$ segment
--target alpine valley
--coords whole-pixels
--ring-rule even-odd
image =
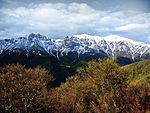
[[[96,36],[92,36],[85,34],[79,35],[67,36],[61,39],[52,39],[48,37],[38,34],[31,33],[28,37],[23,37],[6,39],[0,40],[0,66],[4,66],[4,65],[12,63],[16,63],[18,62],[29,67],[34,67],[38,65],[40,65],[48,69],[54,76],[58,82],[58,83],[65,80],[66,76],[69,76],[75,73],[75,72],[78,67],[84,66],[88,63],[86,62],[93,59],[113,57],[117,57],[119,65],[124,65],[132,63],[136,61],[140,61],[141,60],[150,58],[150,44],[146,44],[142,42],[137,42],[127,38],[121,37],[116,35],[112,35],[104,37]],[[64,76],[61,75],[66,75]]]

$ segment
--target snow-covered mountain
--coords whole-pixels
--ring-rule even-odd
[[[10,51],[15,51],[19,49],[29,52],[30,51],[44,51],[50,54],[50,55],[58,57],[58,58],[71,52],[76,52],[78,55],[79,56],[86,53],[91,54],[98,53],[102,53],[102,51],[108,55],[109,56],[118,57],[116,56],[121,56],[131,58],[133,59],[137,57],[141,57],[147,55],[145,54],[150,53],[150,44],[146,44],[141,42],[137,42],[130,39],[114,35],[107,36],[105,37],[95,36],[91,36],[86,34],[78,35],[68,36],[64,38],[55,40],[39,34],[35,34],[31,33],[28,37],[20,37],[16,39],[8,39],[0,40],[0,53],[7,50]]]

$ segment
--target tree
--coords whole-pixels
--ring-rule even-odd
[[[58,87],[54,93],[56,98],[54,102],[55,105],[59,105],[59,108],[58,106],[54,108],[60,112],[64,111],[65,112],[112,112],[116,111],[115,107],[118,106],[115,104],[118,104],[116,100],[111,100],[111,102],[107,101],[105,97],[109,94],[113,94],[111,96],[115,94],[115,92],[120,91],[116,89],[120,89],[123,85],[126,85],[128,75],[128,71],[123,68],[119,67],[120,66],[116,63],[116,59],[99,59],[97,63],[97,61],[93,61],[89,62],[87,67],[85,68],[81,68],[77,70],[78,74],[78,75],[67,78],[65,83],[63,83],[59,88]],[[111,103],[113,104],[113,109],[110,104]],[[107,109],[105,109],[106,107],[107,105]]]
[[[146,96],[146,91],[148,91],[148,87],[141,82],[140,84],[136,85],[130,82],[130,84],[128,79],[130,74],[127,68],[121,67],[116,63],[116,59],[112,58],[110,59],[99,59],[98,61],[94,61],[94,60],[88,63],[88,66],[84,68],[80,68],[77,70],[78,74],[67,78],[65,83],[62,83],[60,87],[56,88],[52,94],[53,95],[51,101],[52,106],[51,111],[59,112],[64,113],[92,113],[125,113],[127,112],[136,113],[140,112],[141,113],[144,111],[143,105],[142,105],[145,100]]]
[[[38,112],[44,109],[45,109],[46,103],[46,96],[45,96],[47,89],[46,91],[46,86],[48,82],[52,82],[54,80],[52,76],[48,74],[50,73],[49,72],[39,66],[34,69],[28,68],[30,69],[26,69],[25,66],[19,65],[21,64],[17,64],[15,65],[8,65],[5,67],[0,69],[0,107],[1,111],[6,112],[23,112],[27,113],[32,111],[33,112]]]

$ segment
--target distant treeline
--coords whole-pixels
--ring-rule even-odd
[[[61,57],[59,59],[53,56],[50,56],[48,53],[40,51],[41,56],[40,54],[39,56],[39,51],[31,52],[28,53],[28,52],[20,50],[16,50],[19,52],[8,51],[4,51],[4,52],[0,54],[0,67],[3,67],[8,64],[14,64],[18,63],[24,65],[25,65],[26,68],[34,68],[38,66],[39,65],[42,67],[47,69],[56,79],[54,84],[55,86],[59,86],[61,82],[65,82],[66,78],[72,75],[75,75],[76,73],[77,68],[81,67],[85,67],[89,61],[93,60],[94,59],[98,60],[99,58],[103,58],[107,56],[103,56],[100,54],[90,55],[88,54],[82,55],[81,54],[79,58],[78,55],[74,53],[72,53],[68,55]],[[132,59],[120,57],[117,58],[119,65],[121,65],[122,66],[128,64],[133,63]]]

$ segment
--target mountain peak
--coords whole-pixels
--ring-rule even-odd
[[[83,38],[91,39],[98,40],[106,40],[110,42],[115,41],[113,42],[124,41],[131,41],[131,39],[123,37],[116,35],[111,35],[103,37],[99,36],[95,36],[86,34],[83,34],[79,35],[73,35],[74,37]]]
[[[33,38],[44,39],[49,39],[49,37],[44,36],[38,33],[39,34],[31,33],[28,37],[29,40],[32,40]]]
[[[73,35],[73,37],[78,37],[79,38],[86,39],[95,40],[97,42],[103,40],[105,40],[109,42],[109,43],[114,42],[124,42],[131,43],[135,45],[141,45],[150,47],[150,44],[146,44],[143,42],[134,41],[134,40],[124,37],[123,37],[116,35],[110,35],[103,37],[99,36],[95,36],[86,34],[82,34],[80,35]],[[71,35],[70,37],[72,37]]]
[[[99,37],[101,36],[96,36],[85,34],[81,34],[79,35],[73,35],[74,37],[83,38],[90,38]]]
[[[20,38],[12,40],[1,40],[0,43],[0,51],[10,50],[17,49],[15,48],[31,51],[35,49],[45,51],[51,55],[59,57],[60,56],[66,55],[71,52],[75,53],[79,54],[78,55],[87,53],[90,54],[100,53],[102,51],[109,56],[118,57],[116,56],[121,56],[131,58],[133,59],[137,57],[141,57],[147,54],[148,53],[150,53],[150,44],[146,44],[139,42],[134,41],[130,39],[122,37],[115,35],[110,35],[105,37],[97,36],[93,36],[86,34],[76,35],[70,36],[60,39],[54,40],[42,35],[38,34],[31,33],[28,37],[28,38]]]
[[[31,33],[30,35],[29,33],[28,39],[33,39],[31,38],[37,37],[37,34],[33,33]]]

